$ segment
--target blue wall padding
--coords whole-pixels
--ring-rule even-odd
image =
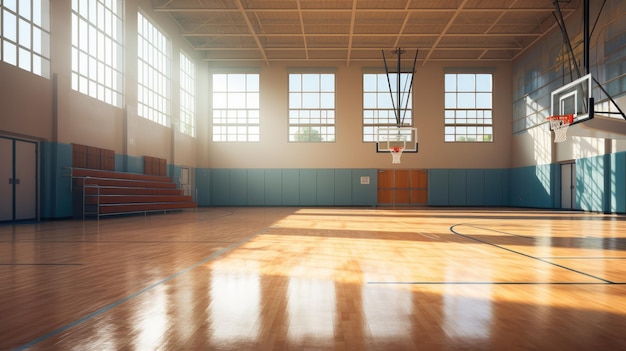
[[[198,205],[203,206],[375,206],[377,199],[377,171],[373,169],[196,169],[196,182],[198,190]],[[363,176],[370,178],[370,184],[360,184]]]
[[[497,169],[431,169],[428,174],[428,205],[433,206],[508,206],[508,184],[509,170]]]

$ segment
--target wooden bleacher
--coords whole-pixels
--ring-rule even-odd
[[[151,175],[81,168],[71,168],[72,188],[74,195],[74,217],[99,217],[105,215],[157,212],[165,212],[197,207],[192,196],[185,194],[170,177],[165,176]]]

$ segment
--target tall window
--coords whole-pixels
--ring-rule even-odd
[[[49,0],[5,0],[0,2],[0,60],[7,63],[46,78],[50,77],[50,41],[49,18]]]
[[[291,73],[289,76],[289,142],[331,142],[335,141],[335,74],[309,74]]]
[[[195,65],[190,59],[181,52],[180,55],[180,132],[195,137]]]
[[[153,24],[140,13],[138,13],[138,109],[138,115],[165,126],[169,126],[170,106],[170,42]]]
[[[213,74],[213,135],[212,140],[216,142],[258,142],[260,137],[259,74],[242,74],[232,73],[230,74]]]
[[[493,142],[492,96],[493,92],[492,74],[464,74],[445,74],[445,121],[444,126],[445,142]]]
[[[72,0],[72,70],[71,81],[72,89],[117,107],[122,107],[123,101],[123,4],[122,0],[100,0],[88,1]]]
[[[412,126],[412,93],[410,93],[411,73],[400,73],[400,94],[398,94],[398,75],[395,73],[390,73],[388,78],[387,74],[369,74],[363,74],[363,142],[377,142],[377,129],[380,127],[394,127],[399,125],[396,116],[399,107],[400,113],[399,119],[402,126]]]

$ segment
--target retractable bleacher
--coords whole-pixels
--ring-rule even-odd
[[[171,177],[81,168],[71,168],[72,188],[75,194],[74,198],[75,204],[75,216],[92,217],[138,213],[178,211],[185,209],[197,207],[191,195],[185,195]]]

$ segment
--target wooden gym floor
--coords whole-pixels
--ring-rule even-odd
[[[55,221],[36,224],[0,225],[0,350],[611,350],[626,349],[626,216],[583,213],[506,209],[458,209],[436,208],[404,209],[380,208],[206,208],[162,215],[123,217],[85,221]]]

